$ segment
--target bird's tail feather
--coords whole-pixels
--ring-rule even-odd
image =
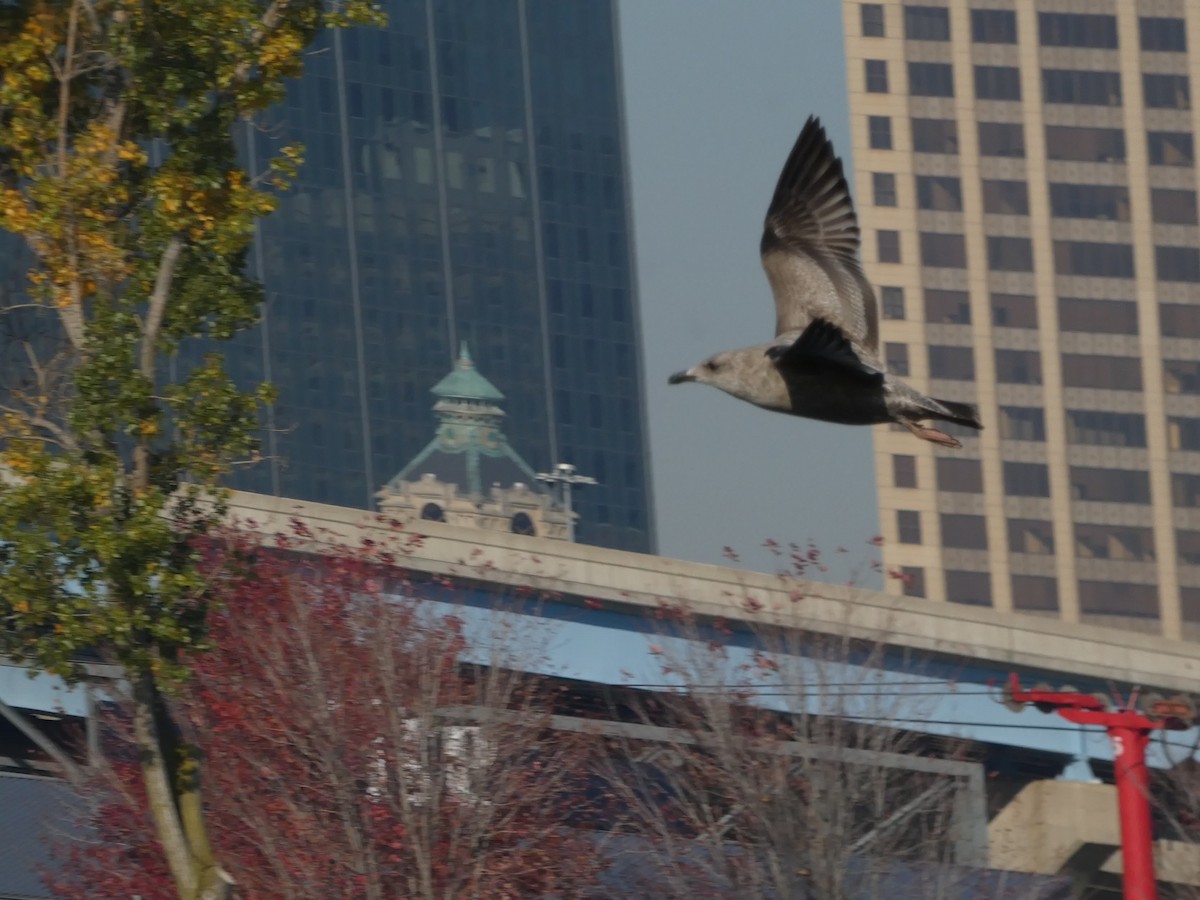
[[[932,418],[951,422],[964,426],[982,430],[983,425],[979,417],[978,408],[971,404],[932,398],[928,398],[928,402],[923,406],[924,411]]]

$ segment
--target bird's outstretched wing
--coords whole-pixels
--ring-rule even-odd
[[[854,343],[875,357],[878,353],[878,309],[876,299],[859,261],[860,232],[842,165],[817,118],[809,117],[792,149],[778,181],[767,215],[760,247],[763,265],[774,293],[776,305],[776,336],[799,331],[817,317],[837,326]]]

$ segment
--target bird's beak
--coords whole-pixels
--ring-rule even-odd
[[[669,376],[668,383],[673,385],[697,380],[691,370],[686,370],[677,372]]]

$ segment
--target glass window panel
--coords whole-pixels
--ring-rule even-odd
[[[962,197],[961,182],[957,177],[941,176],[924,176],[918,175],[916,179],[917,205],[921,209],[947,211],[962,211]]]
[[[1018,42],[1016,19],[1016,13],[1010,10],[971,10],[971,21],[972,41],[978,43],[991,43],[1014,44]]]
[[[947,570],[945,574],[947,601],[966,605],[983,606],[990,606],[992,602],[991,598],[990,575],[985,572]]]
[[[1179,18],[1155,17],[1141,17],[1139,21],[1140,43],[1142,51],[1165,52],[1186,52],[1187,48],[1185,19]]]
[[[925,321],[932,323],[969,324],[971,320],[969,296],[966,291],[957,291],[933,289],[924,289]]]
[[[1083,47],[1105,49],[1116,49],[1118,45],[1117,19],[1112,15],[1061,13],[1038,13],[1039,41],[1044,46]]]
[[[974,70],[975,93],[976,99],[1020,101],[1021,97],[1020,71],[1017,67],[975,65]]]
[[[1053,525],[1050,521],[1022,519],[1009,519],[1007,523],[1009,551],[1015,553],[1025,553],[1035,555],[1053,555],[1055,547]]]
[[[1194,190],[1151,188],[1151,209],[1153,222],[1166,224],[1197,224],[1197,196]]]
[[[864,63],[866,90],[871,93],[889,93],[887,65],[886,61],[881,60],[867,59]]]
[[[1001,439],[1042,442],[1046,441],[1044,411],[1036,407],[1024,407],[1003,406],[999,407],[999,425]]]
[[[911,96],[954,97],[953,71],[950,64],[942,63],[908,62],[909,92]]]
[[[1021,181],[995,180],[986,179],[982,180],[982,193],[984,212],[992,214],[1015,215],[1028,215],[1029,211],[1027,184]]]
[[[1125,334],[1137,335],[1138,331],[1138,315],[1136,303],[1130,301],[1102,300],[1063,297],[1058,299],[1059,326],[1062,331],[1092,333]]]
[[[942,546],[950,548],[986,550],[988,546],[985,516],[956,514],[941,514],[940,525]]]
[[[1036,300],[1033,296],[1001,293],[992,293],[990,297],[993,324],[1001,327],[1024,328],[1037,328],[1037,317]]]
[[[897,524],[898,542],[904,544],[920,544],[922,541],[920,516],[919,512],[910,510],[897,510]]]
[[[938,268],[966,268],[967,264],[964,235],[958,234],[951,234],[927,232],[920,232],[920,257],[922,266]]]
[[[883,318],[890,320],[903,320],[906,316],[904,288],[895,286],[882,286],[880,290],[881,294],[881,302]]]
[[[925,576],[925,570],[921,567],[902,566],[899,571],[899,575],[902,586],[902,592],[905,596],[926,597]]]
[[[974,379],[973,349],[967,347],[930,345],[928,349],[929,374],[931,378],[969,381]]]
[[[937,490],[942,491],[979,494],[983,494],[983,484],[981,464],[979,460],[956,457],[936,457],[935,462]]]
[[[1195,451],[1200,450],[1200,419],[1188,417],[1172,416],[1168,418],[1168,446],[1170,450]]]
[[[861,3],[860,8],[860,22],[862,35],[866,37],[885,37],[885,22],[883,5],[878,3]]]
[[[1022,611],[1037,612],[1056,612],[1058,608],[1057,584],[1054,578],[1045,576],[1013,575],[1011,579],[1014,609]]]
[[[913,118],[911,122],[911,126],[914,151],[950,155],[958,155],[958,143],[956,122],[952,120]]]
[[[1131,245],[1076,241],[1054,241],[1054,252],[1055,270],[1057,274],[1099,277],[1134,278],[1134,264],[1133,249]]]
[[[1087,614],[1106,615],[1121,615],[1139,618],[1157,618],[1159,614],[1157,589],[1152,585],[1080,580],[1078,584],[1078,594],[1081,611]]]
[[[909,365],[908,347],[905,343],[888,342],[884,344],[885,354],[885,364],[889,372],[897,375],[906,376],[910,374]]]
[[[979,153],[983,156],[988,156],[1008,158],[1025,158],[1025,147],[1023,125],[1016,123],[978,122]]]
[[[893,207],[897,205],[896,181],[894,173],[872,173],[873,194],[874,204],[880,206]]]
[[[1146,447],[1146,429],[1144,416],[1140,414],[1107,412],[1095,410],[1067,410],[1066,435],[1069,444],[1103,446]]]
[[[995,355],[996,379],[1000,383],[1041,385],[1042,381],[1042,371],[1040,363],[1040,354],[1036,351],[997,349]]]
[[[1149,163],[1155,165],[1191,167],[1194,162],[1194,142],[1192,134],[1180,132],[1147,132]]]
[[[1050,490],[1048,469],[1045,464],[1020,462],[1003,462],[1004,491],[1008,496],[1050,497]]]
[[[1082,354],[1062,354],[1062,374],[1064,386],[1116,390],[1140,391],[1142,387],[1141,360],[1135,357],[1123,357]]]
[[[992,271],[1033,271],[1033,257],[1032,244],[1030,238],[987,236],[988,266]]]
[[[1192,283],[1200,281],[1200,249],[1189,246],[1155,246],[1156,275],[1159,281]]]
[[[1095,219],[1111,221],[1130,221],[1129,193],[1127,188],[1119,186],[1060,183],[1050,183],[1050,196],[1051,214],[1057,217]]]
[[[918,487],[915,456],[895,454],[892,456],[893,468],[893,483],[894,487],[913,488]]]
[[[905,36],[907,40],[949,41],[950,37],[949,10],[944,7],[930,6],[906,6],[904,10]]]
[[[1111,106],[1120,106],[1122,102],[1120,74],[1116,72],[1075,70],[1043,69],[1043,100],[1047,103]]]
[[[1200,360],[1164,360],[1164,389],[1167,393],[1186,394],[1200,394]]]
[[[1069,481],[1072,499],[1077,501],[1142,504],[1150,504],[1150,481],[1148,472],[1108,468],[1072,466],[1069,470]]]
[[[877,254],[879,262],[890,263],[901,263],[900,240],[899,232],[894,230],[877,230]]]
[[[1109,128],[1064,126],[1045,126],[1047,158],[1053,160],[1096,162],[1124,162],[1126,158],[1125,136],[1122,130]]]
[[[893,142],[891,124],[891,118],[887,116],[868,116],[868,123],[869,145],[872,149],[889,150],[893,149]]]
[[[1190,94],[1189,81],[1187,75],[1145,73],[1143,77],[1144,104],[1148,108],[1175,109],[1190,110]]]
[[[1160,327],[1162,336],[1167,337],[1195,339],[1200,338],[1200,306],[1195,306],[1183,304],[1159,304]]]

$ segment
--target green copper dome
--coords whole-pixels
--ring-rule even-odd
[[[469,353],[465,340],[461,346],[460,354],[454,370],[431,389],[432,393],[441,398],[481,401],[499,401],[504,399],[504,395],[489,381],[476,370]]]

